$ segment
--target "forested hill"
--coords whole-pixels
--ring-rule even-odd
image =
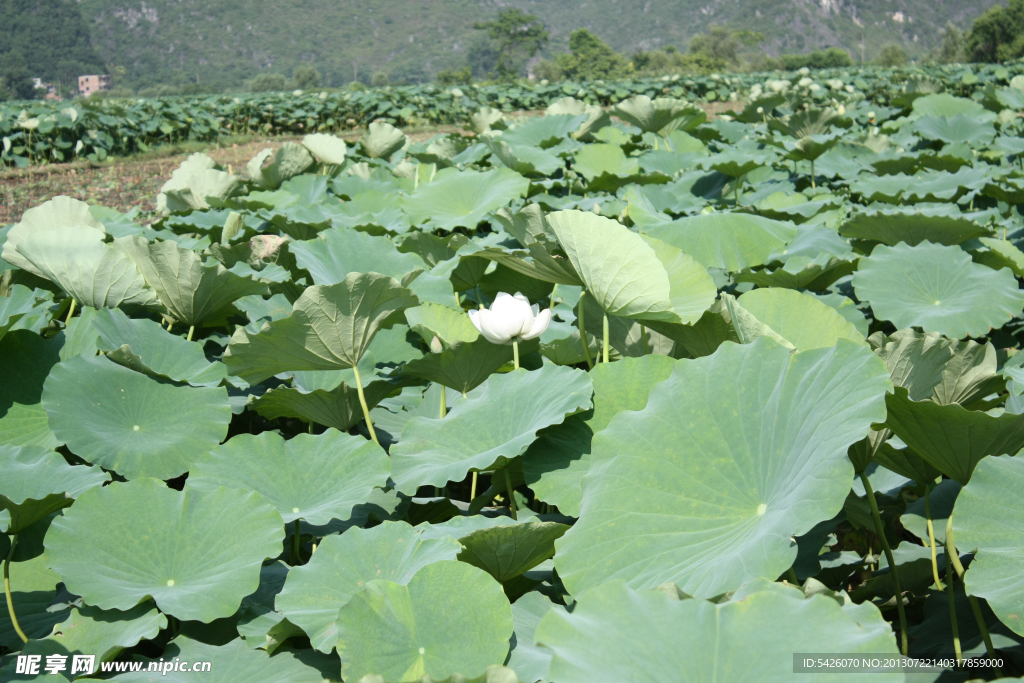
[[[123,82],[134,87],[164,83],[208,82],[237,83],[265,71],[289,75],[302,62],[312,62],[331,86],[383,72],[395,80],[426,80],[442,69],[463,67],[488,58],[481,32],[472,30],[473,23],[490,19],[503,7],[515,6],[544,20],[552,36],[546,52],[564,51],[570,31],[585,26],[621,53],[673,45],[685,50],[690,38],[717,23],[764,33],[762,48],[770,55],[805,52],[820,47],[845,47],[859,61],[862,48],[870,61],[885,43],[898,43],[912,56],[924,53],[938,42],[940,29],[951,21],[963,28],[997,0],[958,1],[948,0],[579,0],[281,0],[0,0],[0,53],[16,42],[36,69],[57,70],[56,63],[42,67],[39,61],[52,51],[53,37],[37,19],[61,6],[61,35],[88,35],[92,50],[80,50],[79,62],[124,68]],[[69,14],[80,12],[81,29],[67,25]],[[26,15],[35,22],[28,34],[21,31]]]

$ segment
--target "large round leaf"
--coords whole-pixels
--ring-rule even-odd
[[[336,622],[339,609],[370,581],[380,579],[402,584],[406,583],[423,567],[442,560],[454,560],[463,547],[455,539],[446,537],[428,540],[420,539],[424,529],[414,529],[404,522],[386,522],[371,529],[352,528],[341,535],[326,535],[307,565],[291,568],[283,589],[276,599],[275,607],[293,623],[303,629],[316,649],[328,653],[335,647],[338,635]]]
[[[156,296],[130,258],[115,247],[103,242],[104,234],[98,231],[72,226],[43,231],[25,236],[18,244],[18,254],[32,264],[31,272],[40,274],[53,282],[81,304],[95,308],[126,306],[144,306],[156,302]]]
[[[554,542],[567,531],[568,526],[552,522],[531,521],[520,524],[508,524],[477,530],[459,539],[465,548],[458,559],[486,571],[501,583],[505,583],[523,574],[554,555]]]
[[[421,223],[429,218],[436,227],[449,230],[459,227],[474,228],[490,212],[506,206],[514,200],[525,195],[529,186],[529,181],[514,171],[504,168],[485,172],[471,171],[462,171],[452,168],[439,171],[430,183],[422,184],[402,202],[402,208],[408,213],[412,224]]]
[[[294,254],[298,266],[308,271],[317,285],[333,285],[343,281],[349,273],[378,273],[401,280],[403,276],[415,270],[424,270],[428,267],[417,254],[399,252],[391,240],[383,236],[376,236],[354,229],[331,229],[324,231],[315,239],[290,243],[289,250]]]
[[[594,411],[589,416],[585,413],[572,416],[563,423],[543,430],[524,455],[522,468],[526,482],[540,500],[557,506],[563,514],[579,517],[582,497],[581,480],[591,466],[591,441],[594,434],[604,429],[615,415],[624,410],[642,410],[646,405],[652,387],[671,376],[676,361],[666,356],[648,355],[637,358],[625,358],[618,362],[598,365],[589,373],[594,389]]]
[[[190,487],[201,490],[212,490],[219,486],[255,491],[277,508],[286,523],[300,518],[312,524],[323,525],[334,519],[347,520],[354,506],[366,501],[374,488],[386,486],[390,467],[386,454],[377,443],[334,430],[318,435],[301,434],[287,441],[273,432],[264,432],[258,435],[240,434],[203,456],[191,467],[188,482]]]
[[[495,375],[454,406],[445,419],[417,417],[410,420],[402,431],[401,441],[391,449],[392,475],[399,491],[413,494],[420,485],[446,486],[448,481],[461,481],[469,471],[501,467],[524,451],[535,439],[538,430],[562,422],[566,415],[591,407],[592,385],[587,372],[547,363],[538,371],[519,370],[503,375]]]
[[[55,435],[77,455],[88,461],[118,472],[127,478],[150,477],[169,479],[184,473],[199,456],[218,445],[227,435],[231,412],[227,391],[221,387],[196,388],[163,383],[114,363],[103,356],[87,357],[78,356],[55,367],[44,384],[42,402]]]
[[[807,350],[832,346],[841,338],[864,344],[864,338],[856,328],[833,308],[825,304],[808,294],[785,288],[765,288],[750,291],[740,296],[737,300],[744,309],[800,350]]]
[[[14,447],[0,444],[0,468],[5,474],[0,486],[0,512],[7,511],[8,517],[5,522],[0,514],[0,531],[16,534],[53,512],[71,505],[76,497],[84,491],[109,481],[109,476],[98,467],[72,466],[58,453],[36,446]]]
[[[367,674],[376,673],[393,682],[418,681],[425,676],[442,680],[457,672],[471,678],[483,674],[487,667],[505,662],[513,629],[511,607],[499,584],[483,571],[460,562],[442,561],[423,568],[405,585],[385,580],[372,581],[338,612],[338,653],[342,661],[343,676],[348,680],[356,680]]]
[[[285,371],[336,370],[355,367],[385,320],[393,313],[418,304],[416,297],[392,278],[375,273],[350,273],[337,285],[308,287],[296,301],[289,317],[265,324],[259,333],[254,335],[241,328],[236,331],[224,356],[224,361],[232,373],[253,384]]]
[[[208,361],[201,344],[188,341],[182,337],[167,333],[159,323],[145,319],[132,319],[117,309],[104,309],[96,313],[92,321],[92,327],[99,337],[98,348],[106,353],[110,359],[123,366],[151,376],[189,383],[194,386],[218,386],[226,376],[226,367],[221,363],[212,363]]]
[[[114,244],[130,258],[173,318],[184,325],[196,325],[218,313],[237,299],[249,295],[270,293],[265,284],[232,273],[221,265],[209,266],[204,264],[200,255],[192,250],[182,248],[172,241],[148,243],[142,236],[118,239]]]
[[[182,619],[207,622],[235,613],[243,597],[257,590],[263,559],[280,554],[285,533],[279,513],[253,492],[221,488],[211,491],[176,491],[153,479],[144,479],[92,489],[81,495],[74,506],[52,523],[45,541],[48,566],[61,575],[69,591],[82,597],[89,604],[105,609],[129,609],[151,596],[161,610]]]
[[[622,578],[634,587],[653,587],[672,580],[688,594],[708,597],[732,590],[755,577],[777,578],[796,558],[796,545],[790,540],[841,510],[854,474],[846,450],[885,415],[884,394],[892,389],[884,363],[867,348],[842,339],[835,347],[792,354],[765,338],[750,345],[723,344],[712,356],[678,363],[671,377],[655,386],[643,411],[619,413],[594,440],[591,470],[584,479],[580,521],[557,543],[556,567],[568,590],[575,595],[609,579]]]
[[[902,242],[914,246],[925,241],[935,244],[956,245],[973,238],[989,235],[991,231],[976,222],[945,206],[936,209],[900,206],[855,214],[840,227],[840,233],[846,237],[877,241],[892,246]]]
[[[645,132],[655,132],[664,135],[679,125],[678,119],[696,116],[698,125],[705,117],[701,111],[688,101],[668,98],[658,98],[653,100],[645,95],[638,95],[621,102],[612,109],[613,114],[628,123],[636,126]]]
[[[553,609],[541,620],[536,632],[537,642],[555,652],[547,676],[558,683],[620,683],[624,681],[706,681],[748,683],[765,682],[782,683],[795,680],[793,652],[859,654],[892,657],[899,655],[890,627],[873,604],[843,607],[831,597],[819,595],[805,599],[798,589],[756,582],[749,593],[720,604],[696,599],[675,600],[665,591],[635,591],[620,581],[610,581],[581,596],[572,613]],[[887,674],[813,673],[814,681],[876,681],[894,682],[905,680],[902,671]]]
[[[792,225],[749,214],[735,213],[714,213],[681,219],[670,223],[645,228],[645,233],[678,248],[695,258],[701,265],[736,272],[766,263],[772,253],[784,247],[797,233],[797,228]]]
[[[58,196],[42,204],[25,211],[20,222],[10,229],[3,244],[2,259],[10,264],[41,277],[48,277],[45,273],[33,266],[32,262],[20,254],[18,248],[21,242],[37,234],[73,227],[83,232],[91,230],[105,236],[106,230],[102,223],[91,215],[88,203],[65,196]]]
[[[990,415],[983,411],[971,411],[958,404],[941,405],[931,400],[912,401],[904,387],[897,387],[894,394],[886,398],[888,413],[885,424],[923,459],[944,475],[965,484],[969,481],[977,464],[988,455],[1014,454],[1024,447],[1024,416],[1005,412],[997,416]]]
[[[125,648],[134,646],[144,639],[154,639],[168,624],[167,618],[157,610],[152,602],[146,601],[129,610],[104,610],[91,606],[74,607],[67,619],[55,626],[44,642],[56,644],[69,652],[94,653],[100,662],[110,661],[118,656]]]
[[[668,273],[652,247],[639,236],[615,221],[589,212],[570,210],[549,214],[547,218],[569,260],[582,280],[589,295],[594,297],[606,313],[617,316],[678,322],[678,317],[673,313]]]
[[[958,248],[923,242],[913,248],[902,243],[894,247],[878,245],[868,257],[861,259],[852,281],[859,299],[869,302],[876,317],[893,322],[897,328],[917,326],[955,338],[985,335],[992,327],[999,327],[1024,310],[1024,297],[1011,270],[1007,268],[997,271],[979,264],[972,263],[970,255]]]
[[[302,141],[302,145],[323,164],[339,165],[344,163],[347,153],[347,148],[344,140],[332,135],[320,133],[305,135]]]
[[[51,369],[60,360],[61,338],[48,340],[29,330],[16,330],[5,335],[0,341],[0,376],[3,380],[0,384],[0,443],[15,445],[38,445],[50,450],[61,444],[50,430],[47,415],[41,404],[41,399],[44,383]]]
[[[987,458],[979,463],[970,482],[961,490],[953,511],[953,526],[957,544],[961,552],[974,552],[975,556],[966,575],[968,593],[985,599],[1002,622],[1019,635],[1024,636],[1024,577],[1020,571],[1024,558],[1024,459],[1017,457]]]

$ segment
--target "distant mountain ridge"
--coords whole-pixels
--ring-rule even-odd
[[[620,52],[674,45],[685,50],[690,38],[716,23],[763,32],[767,40],[761,46],[768,54],[797,53],[823,47],[844,47],[859,61],[862,51],[870,61],[885,43],[899,42],[911,56],[922,54],[937,43],[940,30],[949,20],[963,28],[997,0],[968,3],[945,0],[582,0],[575,2],[546,0],[236,0],[76,0],[95,50],[107,65],[124,66],[126,82],[137,87],[149,84],[215,81],[236,83],[266,71],[288,75],[304,61],[316,65],[329,85],[338,85],[382,71],[393,79],[428,80],[441,69],[462,67],[481,34],[471,24],[492,18],[502,7],[516,6],[545,20],[552,35],[548,52],[564,50],[570,30],[587,27]]]

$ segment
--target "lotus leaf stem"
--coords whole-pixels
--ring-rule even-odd
[[[354,363],[353,369],[357,392],[359,400],[371,439],[380,446],[380,443],[377,437],[366,401],[362,385],[360,374],[356,365]]]
[[[788,581],[793,585],[798,587],[801,585],[793,567],[791,566],[787,571],[786,576]]]
[[[925,503],[926,521],[929,538],[933,576],[936,585],[939,591],[945,590],[940,578],[937,563],[937,554],[933,523],[930,505],[930,493],[934,485],[930,483],[926,486],[925,495]]]
[[[586,290],[582,288],[578,306],[578,312],[577,319],[583,351],[584,357],[589,369],[593,369],[594,364],[590,354],[589,345],[585,329],[584,316]]]
[[[900,625],[901,652],[905,657],[908,653],[908,637],[907,624],[903,600],[903,594],[896,564],[890,547],[884,532],[884,528],[873,489],[866,474],[862,471],[860,475],[872,513],[873,518],[880,541],[888,563],[893,582]]]
[[[192,341],[192,339],[194,332],[195,326],[191,325],[188,332],[186,341]]]
[[[954,590],[954,583],[955,579],[951,562],[947,561],[946,571],[947,569],[948,602],[949,606],[951,630],[953,638],[954,650],[957,663],[959,664],[963,659],[956,612]]]
[[[811,179],[812,189],[816,189],[815,180],[815,166],[814,159],[810,159],[811,171]]]
[[[952,563],[959,577],[964,585],[964,590],[967,597],[986,646],[987,655],[989,659],[995,659],[995,649],[977,598],[967,592],[965,576],[966,571],[959,558],[956,548],[952,523],[954,518],[951,513],[947,520],[946,535],[947,561]],[[998,677],[1003,677],[1000,668],[994,666],[993,669]]]
[[[14,534],[10,538],[11,545],[7,556],[4,563],[3,576],[6,601],[9,615],[13,626],[17,634],[22,641],[27,643],[29,639],[21,628],[16,616],[15,611],[10,584],[9,571],[9,567],[17,545],[18,539],[18,535]]]
[[[609,361],[609,325],[608,314],[605,312],[603,319],[603,362],[607,364]]]
[[[470,501],[475,500],[478,481],[478,471],[472,472],[471,482]]]
[[[442,418],[446,417],[446,387],[441,384],[440,408],[439,409],[439,417]]]
[[[513,520],[517,520],[517,508],[508,467],[503,469],[506,486],[506,488],[509,498],[511,516]]]
[[[518,370],[520,366],[519,363],[519,355],[518,342],[514,340],[512,344],[513,348],[513,353],[514,369]]]
[[[642,347],[642,351],[643,355],[648,355],[649,352],[647,339],[646,336],[647,329],[645,325],[640,325],[640,332]]]
[[[298,564],[300,561],[301,554],[300,539],[300,521],[298,518],[294,520],[293,543],[292,551],[293,555],[292,562],[293,566]]]
[[[65,325],[69,324],[74,314],[76,307],[76,299],[72,298],[71,302],[65,322]]]

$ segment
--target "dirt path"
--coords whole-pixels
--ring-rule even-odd
[[[126,211],[134,207],[152,208],[157,194],[172,172],[188,155],[200,151],[209,155],[219,164],[241,176],[248,161],[264,148],[276,148],[286,141],[298,141],[300,136],[279,136],[270,138],[239,138],[219,146],[213,143],[188,143],[157,149],[145,155],[109,159],[99,164],[86,161],[32,167],[25,169],[0,169],[0,227],[18,221],[26,210],[59,195],[67,195],[86,202]],[[442,126],[406,132],[415,143],[436,135],[462,130],[456,126]],[[713,103],[703,106],[710,120],[721,112],[743,107],[741,103]],[[362,135],[362,130],[339,136],[352,143]],[[544,112],[513,112],[510,116],[540,115]]]

